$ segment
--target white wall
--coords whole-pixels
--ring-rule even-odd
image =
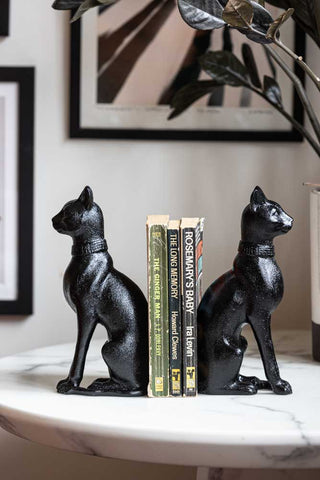
[[[66,15],[53,11],[50,7],[51,0],[11,0],[11,36],[0,41],[0,64],[4,66],[15,65],[35,65],[37,70],[36,102],[35,185],[35,241],[34,316],[24,319],[0,319],[0,356],[39,346],[75,340],[75,318],[62,296],[62,275],[69,258],[71,245],[69,238],[60,236],[52,229],[50,219],[66,201],[77,196],[86,183],[92,186],[97,201],[105,212],[106,236],[117,267],[124,271],[145,289],[146,284],[145,237],[144,224],[147,213],[169,212],[173,217],[199,215],[206,216],[205,241],[205,286],[230,266],[236,251],[240,230],[240,215],[254,186],[259,184],[270,198],[277,199],[295,218],[294,230],[277,241],[277,254],[285,276],[286,294],[283,302],[274,317],[274,326],[304,328],[310,325],[308,224],[308,191],[301,186],[304,180],[320,180],[320,162],[307,145],[293,144],[146,142],[71,140],[67,138],[69,27]],[[25,463],[6,462],[7,480],[22,478],[22,467],[26,471],[38,455],[52,460],[52,455],[58,455],[60,463],[74,466],[76,457],[28,445]],[[1,432],[0,437],[0,462],[15,450],[18,458],[24,442]],[[41,480],[35,472],[31,478]]]

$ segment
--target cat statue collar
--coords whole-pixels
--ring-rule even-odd
[[[77,245],[73,245],[72,248],[71,252],[72,256],[82,256],[100,252],[108,251],[108,248],[107,243],[105,239],[100,239],[102,240],[97,240],[90,242]]]
[[[239,254],[250,256],[263,257],[274,257],[275,253],[274,246],[270,243],[261,244],[242,241],[240,241],[238,249]]]

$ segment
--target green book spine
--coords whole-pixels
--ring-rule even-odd
[[[148,287],[149,305],[149,364],[150,372],[149,388],[148,395],[154,397],[165,397],[169,396],[169,322],[168,299],[168,264],[167,241],[167,228],[163,225],[151,225],[148,229]]]

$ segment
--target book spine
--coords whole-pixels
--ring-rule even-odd
[[[175,396],[182,396],[182,360],[181,337],[181,302],[180,279],[180,246],[179,229],[168,229],[168,288],[169,310],[169,329],[170,351],[170,395]]]
[[[183,228],[181,234],[182,262],[182,308],[183,340],[183,396],[195,396],[197,393],[197,336],[196,313],[196,304],[197,300],[196,291],[196,253],[195,234],[196,232],[194,228]]]
[[[167,247],[167,228],[163,225],[153,225],[149,228],[148,249],[148,269],[149,273],[148,277],[149,317],[149,366],[150,364],[149,396],[156,397],[165,397],[169,396],[169,347],[168,294],[168,270]]]
[[[203,260],[203,226],[205,220],[201,219],[197,227],[196,234],[196,274],[197,282],[196,280],[197,294],[197,299],[196,306],[198,307],[202,297],[202,282]]]

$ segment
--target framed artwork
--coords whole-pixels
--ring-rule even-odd
[[[28,67],[0,67],[0,315],[27,315],[32,313],[33,277],[33,160],[34,114],[34,68]]]
[[[0,37],[3,36],[8,36],[9,34],[9,16],[10,0],[0,0],[0,12],[1,10],[0,19]]]
[[[302,141],[301,137],[284,118],[262,99],[243,87],[235,88],[227,86],[219,87],[215,93],[201,99],[179,116],[168,121],[172,96],[184,85],[198,79],[206,79],[206,74],[200,70],[198,57],[208,50],[231,50],[241,59],[241,47],[246,38],[238,32],[227,29],[198,32],[187,26],[181,18],[174,0],[119,0],[113,4],[91,10],[71,26],[70,136],[88,138],[159,139],[183,140],[266,141]],[[299,122],[303,123],[303,111],[299,100],[286,76],[273,65],[261,45],[248,41],[252,47],[261,75],[274,75],[281,86],[284,106]],[[291,20],[281,30],[284,43],[304,56],[305,46],[305,36]],[[281,11],[274,6],[269,8],[275,19]],[[296,70],[302,80],[304,74]]]

